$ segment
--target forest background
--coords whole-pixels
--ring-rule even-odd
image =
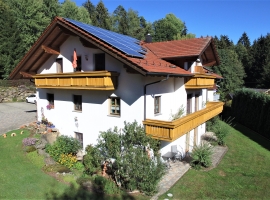
[[[153,42],[185,39],[196,37],[195,33],[189,33],[188,28],[183,20],[178,18],[172,13],[168,14],[161,19],[157,20],[152,23],[148,21],[135,10],[131,9],[126,10],[120,5],[110,14],[102,0],[95,5],[89,0],[85,0],[82,6],[77,6],[75,2],[68,0],[62,1],[60,4],[59,0],[0,0],[0,24],[1,28],[0,35],[0,79],[7,79],[10,73],[34,43],[55,16],[65,17],[76,20],[99,27],[143,40],[148,33],[152,34]],[[260,36],[251,43],[247,33],[243,32],[236,44],[225,34],[218,36],[213,36],[219,56],[221,62],[219,66],[214,66],[210,69],[224,78],[218,81],[218,90],[223,98],[229,93],[233,93],[236,89],[245,87],[252,88],[270,88],[270,33]]]

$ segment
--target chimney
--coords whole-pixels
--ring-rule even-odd
[[[148,43],[152,43],[152,37],[149,32],[146,36],[145,42]]]

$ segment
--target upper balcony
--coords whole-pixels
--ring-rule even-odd
[[[147,135],[151,135],[153,138],[166,141],[173,141],[207,121],[222,112],[224,103],[222,102],[208,102],[205,108],[199,111],[192,113],[173,121],[167,121],[157,120],[147,119],[142,122],[145,126],[145,130]]]
[[[185,88],[188,89],[197,89],[208,88],[212,88],[214,84],[215,78],[217,78],[209,74],[209,75],[205,73],[203,74],[196,74],[192,77],[186,77],[185,80]]]
[[[37,88],[45,88],[66,89],[74,89],[97,90],[113,90],[117,89],[118,83],[118,79],[119,73],[115,72],[103,71],[91,71],[87,72],[83,72],[65,73],[41,74],[35,75],[33,77],[35,80],[35,84]]]

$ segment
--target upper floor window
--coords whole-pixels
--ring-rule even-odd
[[[54,94],[48,93],[47,94],[47,100],[48,102],[47,109],[54,109]]]
[[[57,58],[56,61],[56,69],[57,73],[63,73],[63,59],[61,58]]]
[[[157,114],[161,112],[161,96],[155,96],[154,99],[154,114]]]
[[[119,115],[120,117],[120,98],[118,97],[110,97],[110,109],[109,107],[110,111],[110,114],[113,115]]]
[[[96,71],[100,71],[105,70],[105,53],[98,53],[100,54],[96,54],[94,55],[95,69]]]
[[[82,111],[82,95],[73,95],[74,110],[78,111]]]

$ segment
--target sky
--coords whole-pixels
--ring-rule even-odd
[[[108,9],[109,13],[113,13],[117,6],[122,5],[127,10],[132,9],[138,12],[139,16],[143,16],[146,20],[146,21],[153,22],[160,19],[165,18],[166,14],[172,13],[178,18],[186,23],[188,33],[192,33],[196,35],[196,37],[207,36],[215,36],[226,35],[236,44],[243,33],[246,32],[252,45],[254,40],[259,38],[261,36],[266,36],[270,31],[270,0],[200,0],[202,1],[194,0],[103,0],[104,5]],[[80,6],[88,0],[70,0]],[[90,0],[95,6],[97,5],[100,0]]]

